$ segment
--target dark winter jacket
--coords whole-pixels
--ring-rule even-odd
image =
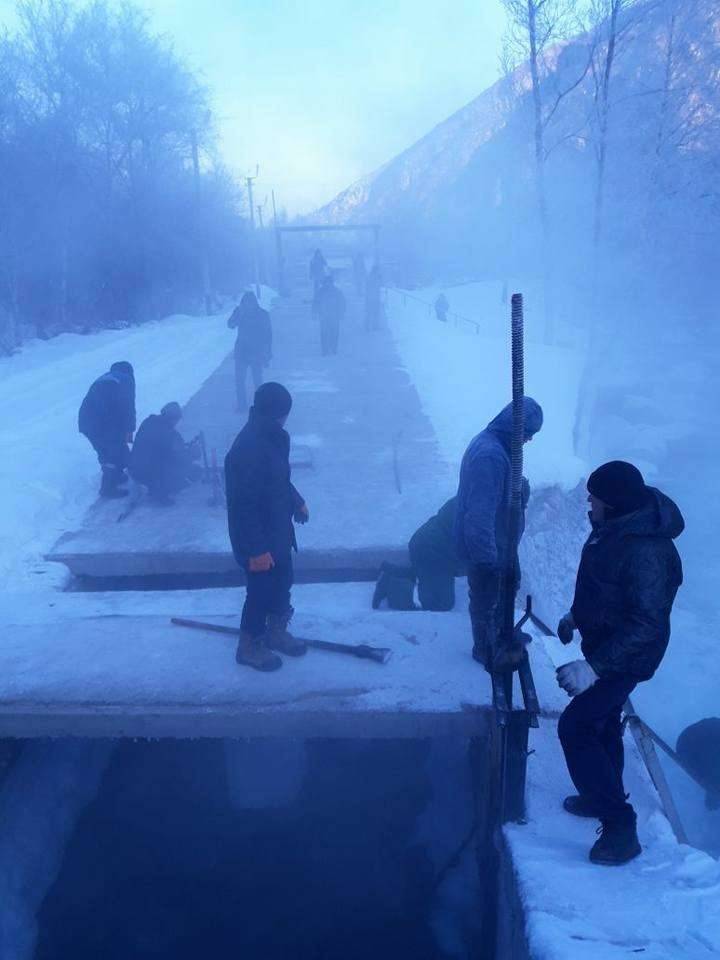
[[[319,289],[315,302],[315,307],[317,314],[321,321],[339,322],[343,319],[346,309],[346,301],[342,292],[333,284],[325,284]]]
[[[112,372],[106,372],[92,384],[81,404],[78,417],[78,431],[94,442],[109,442],[123,441],[136,430],[135,383],[133,376]]]
[[[663,658],[670,636],[670,613],[675,596],[682,581],[682,564],[673,541],[684,529],[683,517],[674,502],[658,491],[650,488],[650,498],[646,506],[633,513],[602,524],[596,524],[583,549],[577,580],[572,614],[582,638],[582,653],[599,676],[618,674],[644,680],[652,676]]]
[[[507,548],[511,474],[510,450],[512,433],[512,405],[510,404],[479,434],[472,440],[465,453],[461,466],[455,526],[455,539],[458,558],[465,565],[483,565],[499,569],[508,562]],[[525,398],[525,422],[527,436],[536,433],[542,425],[543,416],[540,406],[530,398]],[[525,484],[524,507],[529,495],[529,486]],[[521,521],[521,533],[524,526],[524,517]]]
[[[225,459],[225,473],[229,532],[235,558],[239,565],[246,566],[249,558],[269,552],[277,559],[288,558],[296,544],[292,516],[305,502],[291,482],[289,461],[290,441],[289,434],[276,421],[261,415],[251,408],[248,422],[238,435]]]
[[[444,504],[438,512],[421,526],[411,538],[408,548],[412,564],[418,569],[443,571],[454,575],[462,575],[464,570],[457,557],[454,532],[458,498],[454,497]]]
[[[325,258],[319,251],[316,251],[310,262],[309,273],[310,279],[314,281],[316,285],[319,285],[322,281],[326,273],[327,265]]]
[[[235,349],[236,354],[247,360],[257,361],[266,366],[270,361],[272,356],[272,330],[270,316],[268,312],[255,303],[248,305],[242,303],[233,312],[228,321],[228,327],[237,330]]]
[[[181,435],[168,418],[161,415],[154,414],[147,417],[140,425],[130,455],[130,474],[139,483],[151,486],[162,479],[170,475],[182,477],[186,474],[190,461],[186,445]]]

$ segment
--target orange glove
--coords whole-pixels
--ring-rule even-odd
[[[249,571],[254,573],[270,571],[275,565],[273,558],[270,552],[263,553],[265,554],[249,558]]]

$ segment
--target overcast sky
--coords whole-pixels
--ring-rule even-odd
[[[157,30],[173,37],[176,48],[204,76],[215,95],[215,106],[220,119],[223,157],[235,174],[244,174],[260,164],[259,202],[273,185],[279,202],[293,213],[311,210],[397,154],[496,80],[504,18],[499,0],[345,0],[145,0],[139,4],[151,13]],[[15,0],[0,0],[0,18],[10,24]]]

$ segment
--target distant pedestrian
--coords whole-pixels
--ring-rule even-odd
[[[323,356],[338,354],[338,347],[340,326],[346,311],[346,301],[344,295],[335,284],[332,274],[328,274],[325,279],[318,293],[315,303],[315,309],[320,325],[321,351]]]
[[[449,308],[449,303],[445,294],[441,292],[439,296],[436,299],[434,305],[437,319],[443,322],[447,322],[447,316]]]
[[[328,270],[328,265],[320,249],[317,247],[310,262],[309,273],[310,278],[313,284],[313,299],[315,299],[322,285]]]
[[[247,410],[246,384],[248,371],[251,372],[255,390],[263,383],[263,370],[272,360],[272,330],[269,312],[260,307],[254,292],[245,292],[239,305],[233,312],[228,321],[228,327],[237,331],[234,353],[236,386],[236,410],[241,411]]]
[[[78,430],[88,439],[96,453],[102,470],[100,496],[106,498],[119,498],[127,495],[127,490],[121,489],[127,478],[126,470],[129,462],[130,445],[136,426],[135,393],[135,379],[132,365],[126,361],[112,363],[110,370],[94,381],[82,402],[78,416]]]
[[[170,402],[164,406],[159,414],[152,414],[143,421],[138,429],[130,456],[129,473],[136,482],[147,487],[151,502],[164,506],[174,504],[174,496],[198,476],[198,469],[194,461],[198,459],[201,452],[198,441],[187,445],[177,428],[182,416],[182,409],[178,403]]]
[[[379,329],[382,310],[382,278],[380,268],[376,261],[367,276],[365,287],[365,327],[367,331],[373,331]]]
[[[273,650],[295,657],[306,653],[306,644],[287,631],[292,616],[291,589],[293,582],[292,551],[297,548],[293,522],[304,524],[310,519],[305,501],[292,484],[289,460],[290,438],[284,427],[292,406],[291,394],[279,383],[267,382],[258,389],[246,425],[236,438],[225,460],[225,470],[229,533],[235,559],[246,572],[247,592],[241,620],[241,633],[236,654],[236,661],[262,671],[277,670],[283,663]]]
[[[594,470],[587,483],[592,531],[582,551],[572,608],[557,627],[562,643],[571,643],[575,629],[581,634],[583,659],[576,659],[558,669],[558,683],[573,699],[559,719],[558,730],[568,769],[578,794],[565,798],[564,807],[571,814],[599,819],[603,830],[589,853],[593,863],[612,865],[625,863],[641,853],[636,827],[636,815],[623,786],[622,708],[637,684],[652,677],[663,658],[670,638],[670,612],[683,575],[680,557],[673,542],[684,529],[683,517],[674,502],[655,488],[647,487],[639,470],[631,464],[615,460]]]
[[[358,251],[353,258],[353,276],[356,293],[359,297],[364,294],[367,277],[365,258],[362,252]]]
[[[470,615],[473,638],[473,658],[491,672],[497,665],[500,588],[509,565],[517,562],[509,553],[513,546],[508,541],[511,470],[512,404],[508,404],[470,443],[462,460],[457,501],[455,535],[458,560],[467,567],[470,598]],[[530,441],[543,425],[543,411],[535,400],[524,397],[525,442]],[[512,586],[515,594],[519,587],[520,571],[516,568]],[[523,508],[528,504],[529,484],[524,481]],[[509,655],[519,658],[525,651],[514,647]]]

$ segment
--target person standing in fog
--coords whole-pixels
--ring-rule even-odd
[[[267,382],[257,389],[247,424],[238,435],[225,459],[225,470],[229,533],[235,560],[244,570],[247,578],[247,593],[242,615],[240,636],[235,661],[262,671],[274,671],[282,666],[282,660],[273,650],[291,656],[300,656],[306,652],[306,644],[287,631],[292,616],[291,591],[293,580],[292,551],[298,549],[292,521],[303,524],[309,521],[309,512],[304,500],[292,484],[289,461],[290,439],[284,427],[292,406],[292,398],[287,389],[279,383]]]
[[[255,389],[261,385],[263,380],[263,370],[272,360],[272,330],[269,312],[260,307],[254,292],[245,292],[239,305],[233,312],[228,321],[228,327],[237,331],[234,353],[235,365],[237,411],[247,410],[246,385],[248,370],[251,372]]]
[[[512,404],[508,404],[468,446],[461,464],[455,525],[455,537],[458,560],[467,569],[470,600],[469,608],[473,638],[473,658],[490,672],[498,666],[498,610],[502,581],[510,564],[518,561],[508,553],[514,548],[508,542],[511,472]],[[543,411],[535,400],[524,397],[525,442],[530,441],[543,425]],[[524,651],[519,648],[508,652],[512,662],[504,665],[514,665]],[[529,499],[529,484],[524,480],[523,511]],[[520,581],[520,571],[515,569],[513,588],[516,594]]]
[[[365,262],[365,258],[362,252],[358,251],[353,258],[353,276],[356,293],[359,297],[364,294],[367,276]]]
[[[110,370],[94,381],[82,402],[78,416],[78,430],[88,439],[96,453],[102,470],[100,496],[106,498],[119,498],[127,495],[127,491],[120,488],[127,479],[126,470],[129,462],[130,446],[136,428],[135,383],[133,367],[127,360],[112,363]]]
[[[636,829],[636,815],[623,786],[624,753],[621,709],[638,683],[650,679],[661,663],[669,641],[671,608],[682,581],[682,563],[673,541],[684,531],[684,519],[675,503],[659,491],[646,485],[638,468],[624,461],[611,461],[593,472],[587,482],[592,530],[582,552],[571,611],[560,620],[557,633],[563,644],[571,643],[575,630],[579,630],[583,657],[557,668],[558,683],[573,699],[559,719],[558,732],[570,775],[579,794],[565,798],[564,808],[573,815],[600,819],[600,836],[589,853],[591,862],[612,866],[628,862],[642,852]]]
[[[437,319],[442,322],[447,322],[447,316],[449,308],[449,303],[445,294],[441,292],[435,301],[434,306]]]
[[[316,313],[320,323],[321,351],[323,356],[338,354],[338,347],[340,325],[345,315],[346,309],[346,301],[344,295],[335,284],[332,274],[328,274],[325,279],[318,293],[315,304]]]
[[[317,247],[310,262],[309,275],[313,285],[313,300],[316,299],[325,278],[328,269],[326,261],[320,249]]]
[[[365,326],[367,331],[373,331],[379,329],[382,306],[382,279],[379,265],[376,261],[372,267],[367,276],[365,287]]]

